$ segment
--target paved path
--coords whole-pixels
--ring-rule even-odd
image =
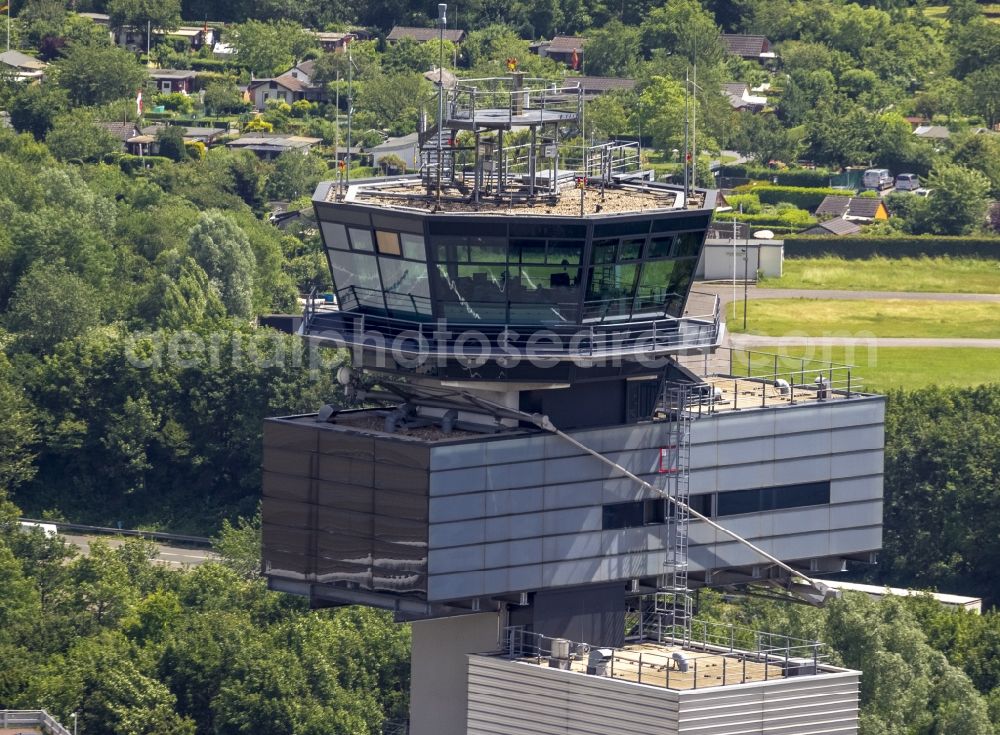
[[[881,348],[890,347],[940,347],[1000,349],[1000,339],[962,338],[884,338],[788,336],[782,337],[763,335],[727,333],[729,347],[744,348],[767,346],[846,346],[863,347],[868,346]]]
[[[180,568],[197,566],[207,561],[214,560],[219,557],[213,552],[205,549],[197,549],[167,545],[156,542],[157,554],[154,560],[165,565]],[[60,536],[79,548],[83,554],[88,554],[90,542],[98,537],[113,547],[121,546],[127,540],[123,537],[87,536],[60,532]]]
[[[755,286],[750,286],[747,290],[748,299],[799,299],[863,300],[870,299],[893,299],[939,301],[1000,303],[1000,294],[936,293],[910,292],[787,289],[768,288]],[[730,303],[733,299],[732,283],[712,282],[704,282],[694,285],[694,290],[717,294],[723,303]],[[742,284],[737,282],[737,300],[742,300],[744,292]]]

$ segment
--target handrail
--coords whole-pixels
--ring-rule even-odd
[[[539,665],[553,657],[553,641],[564,640],[568,643],[569,661],[580,661],[596,649],[611,650],[610,657],[603,659],[603,670],[591,669],[589,660],[587,673],[621,679],[634,675],[634,683],[657,686],[678,690],[698,688],[698,660],[708,657],[722,659],[722,685],[735,684],[819,673],[828,656],[825,644],[728,624],[699,620],[693,621],[692,630],[702,629],[701,639],[685,632],[675,637],[672,624],[662,622],[667,613],[641,612],[639,641],[654,642],[670,648],[679,648],[687,654],[684,658],[693,666],[692,676],[686,677],[676,667],[673,650],[632,652],[626,649],[610,646],[601,646],[547,636],[528,630],[523,626],[506,626],[502,640],[501,654],[512,660],[532,660]],[[763,665],[763,673],[747,677],[747,663]]]
[[[96,526],[59,521],[25,518],[19,520],[24,523],[53,525],[59,530],[63,531],[91,533],[101,535],[118,535],[144,538],[157,541],[180,543],[201,547],[209,547],[213,544],[210,538],[204,537],[153,531]]]

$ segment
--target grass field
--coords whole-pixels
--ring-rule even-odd
[[[924,301],[893,299],[873,300],[762,299],[749,301],[747,330],[742,330],[742,317],[728,320],[729,331],[772,336],[946,338],[1000,338],[1000,303]],[[735,313],[742,316],[743,304],[741,300],[735,304]],[[729,315],[734,313],[731,305],[726,309]]]
[[[771,288],[857,290],[962,293],[1000,293],[1000,260],[964,258],[911,258],[893,259],[874,257],[863,261],[845,260],[835,256],[811,259],[785,259],[783,267],[783,276],[779,279],[761,279],[760,286]]]
[[[987,18],[994,22],[1000,21],[1000,3],[980,3],[980,7]],[[948,10],[948,5],[927,5],[924,11],[926,16],[939,19],[944,19]]]
[[[765,352],[777,353],[794,359],[779,361],[779,370],[796,370],[798,365],[798,358],[811,359],[854,365],[852,380],[856,387],[861,380],[862,389],[883,392],[898,388],[914,389],[935,385],[971,386],[1000,381],[1000,350],[967,348],[963,349],[935,348],[877,348],[864,346],[853,348],[830,346],[802,347],[781,347],[753,348]]]

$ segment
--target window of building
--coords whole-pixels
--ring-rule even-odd
[[[402,249],[403,257],[411,260],[426,261],[426,253],[424,240],[423,236],[406,233],[401,233],[400,237]]]
[[[661,525],[666,522],[667,512],[666,505],[668,501],[661,499],[648,499],[637,501],[604,505],[602,509],[602,530],[611,530],[645,526],[646,525]]]
[[[354,250],[372,252],[374,248],[370,229],[348,228],[351,244]]]
[[[350,246],[347,236],[346,228],[341,224],[326,222],[321,222],[322,233],[327,247],[342,250],[348,250]]]
[[[338,252],[330,257],[332,273],[339,304],[346,310],[358,307],[367,307],[381,309],[385,309],[376,256],[357,253]]]
[[[717,493],[717,506],[716,513],[718,517],[750,513],[765,512],[783,509],[830,504],[830,481],[816,482]]]
[[[393,255],[398,256],[402,255],[399,233],[381,230],[376,230],[376,240],[379,253],[383,255]]]

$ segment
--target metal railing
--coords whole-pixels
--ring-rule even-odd
[[[437,319],[424,319],[316,308],[310,298],[305,310],[305,334],[318,339],[331,341],[340,346],[355,346],[386,350],[395,349],[410,353],[426,353],[441,357],[476,358],[513,355],[576,359],[588,359],[621,356],[649,357],[674,351],[714,348],[718,343],[721,332],[720,301],[715,297],[712,313],[698,316],[672,317],[579,323],[564,318],[521,323],[500,319],[496,322]],[[506,310],[503,303],[491,303],[484,306]],[[469,302],[467,312],[475,315],[475,304]]]
[[[719,348],[713,355],[704,357],[705,365],[701,372],[704,378],[701,397],[697,396],[691,405],[691,411],[698,415],[741,409],[760,408],[775,405],[793,405],[806,401],[826,401],[855,398],[865,396],[862,382],[854,372],[856,366],[809,358],[795,357],[747,349]]]
[[[655,643],[664,646],[664,650],[632,650],[568,641],[569,663],[587,660],[587,673],[615,679],[625,679],[635,683],[680,690],[699,689],[699,665],[704,673],[710,670],[712,680],[707,686],[731,685],[818,674],[828,655],[825,644],[726,624],[695,620],[690,629],[675,637],[664,612],[639,612],[641,635],[633,637],[634,642]],[[540,666],[553,658],[553,641],[563,640],[528,631],[522,625],[505,628],[501,654],[511,660],[529,660]],[[597,650],[608,651],[607,655],[601,657],[600,668],[590,666],[590,652]]]
[[[0,728],[15,729],[22,727],[38,728],[48,735],[72,735],[67,729],[44,710],[0,710]]]
[[[450,93],[447,103],[447,119],[452,120],[475,120],[477,112],[490,111],[506,111],[508,125],[515,117],[538,113],[540,120],[546,112],[576,117],[580,113],[583,93],[579,87],[566,85],[554,81],[536,78],[522,78],[519,88],[512,77],[492,77],[462,80]]]

